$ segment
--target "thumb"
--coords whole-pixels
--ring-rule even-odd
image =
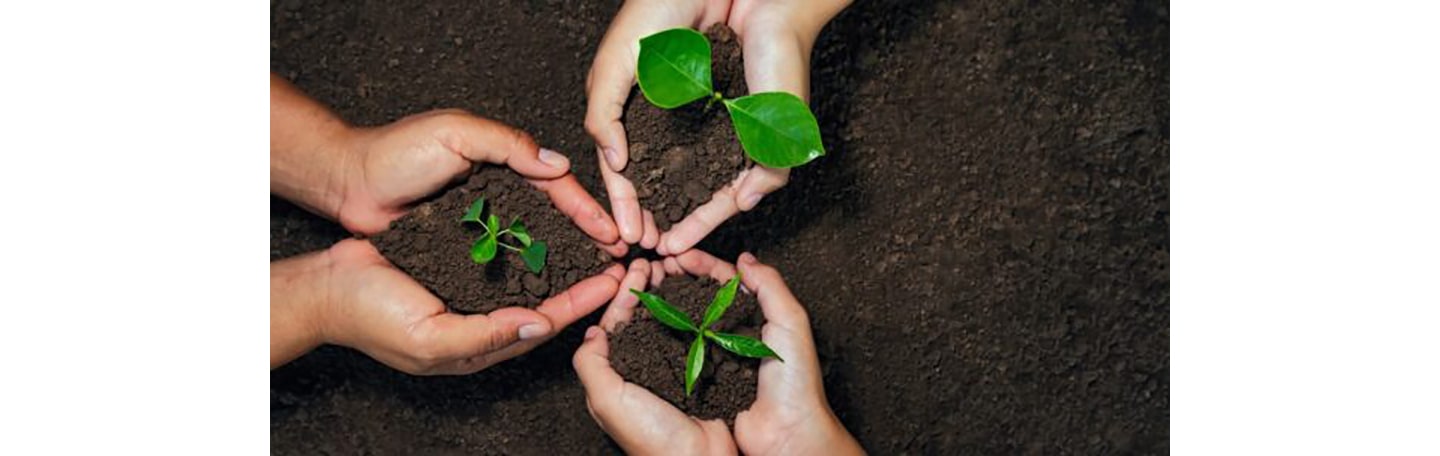
[[[558,177],[568,172],[570,164],[565,156],[552,150],[540,148],[529,134],[500,122],[467,114],[444,116],[439,132],[440,138],[446,147],[471,161],[506,165],[524,177],[536,179],[549,179]]]
[[[452,313],[439,314],[429,319],[433,337],[426,338],[433,343],[425,352],[441,360],[451,360],[482,357],[500,350],[521,340],[541,337],[552,332],[551,324],[545,316],[533,310],[515,307],[497,309],[487,315],[463,315]],[[482,362],[483,366],[492,362]]]
[[[624,127],[621,121],[626,101],[635,82],[635,61],[621,44],[602,45],[592,67],[587,87],[587,109],[585,123],[586,130],[595,140],[602,156],[614,171],[623,171],[628,159],[628,144]]]

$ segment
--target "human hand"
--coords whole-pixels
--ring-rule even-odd
[[[370,235],[387,229],[390,222],[404,214],[412,203],[469,174],[477,163],[507,165],[549,196],[554,205],[613,256],[622,256],[626,250],[610,217],[569,172],[569,160],[559,153],[538,147],[529,135],[499,122],[474,116],[459,110],[441,110],[414,115],[381,127],[349,130],[340,140],[346,152],[339,175],[342,199],[337,216],[340,223],[353,232]]]
[[[762,330],[762,341],[785,356],[786,361],[762,360],[755,404],[735,418],[735,444],[747,454],[816,454],[839,451],[847,455],[864,453],[835,417],[826,402],[807,316],[774,269],[758,263],[752,255],[742,254],[739,267],[747,290],[755,290],[767,321]],[[625,290],[659,285],[665,275],[690,274],[727,282],[736,272],[736,268],[701,251],[693,250],[659,263],[640,260],[632,263],[619,288],[622,293],[616,296],[596,327],[588,329],[585,342],[575,354],[574,365],[585,387],[592,417],[629,452],[676,451],[665,440],[672,435],[684,435],[687,445],[678,448],[724,448],[715,433],[723,429],[723,423],[697,421],[642,387],[622,380],[609,364],[606,331],[613,332],[632,318],[639,299]]]
[[[515,307],[498,309],[485,315],[464,315],[448,312],[442,302],[407,275],[390,265],[368,241],[350,239],[340,242],[324,253],[328,262],[324,280],[328,298],[321,301],[313,314],[319,342],[352,347],[393,368],[416,375],[461,374],[472,373],[527,352],[557,334],[566,326],[595,310],[616,294],[623,269],[618,264],[599,275],[581,281],[563,292],[544,301],[534,310]]]

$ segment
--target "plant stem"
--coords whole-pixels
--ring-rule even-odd
[[[519,248],[500,242],[496,242],[500,246],[516,252],[523,252],[523,250]]]

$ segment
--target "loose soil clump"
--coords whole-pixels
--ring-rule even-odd
[[[731,426],[737,413],[749,408],[755,399],[760,360],[742,357],[727,351],[712,343],[707,343],[704,366],[691,395],[685,396],[684,384],[685,360],[694,335],[663,326],[642,304],[635,314],[634,320],[610,336],[612,365],[622,377],[653,392],[690,415],[703,419],[723,418]],[[653,292],[697,321],[722,284],[709,279],[685,276],[668,278]],[[740,291],[724,316],[710,327],[717,332],[738,334],[759,339],[763,316],[753,295]]]
[[[671,110],[656,107],[645,99],[638,86],[632,92],[624,117],[629,145],[629,160],[622,174],[634,184],[641,206],[652,211],[661,230],[665,230],[711,198],[714,191],[721,189],[752,163],[743,153],[725,107],[720,103],[693,102]],[[740,44],[733,31],[722,25],[715,25],[705,33],[712,46],[713,88],[730,98],[747,95]]]
[[[421,204],[404,217],[392,223],[390,229],[372,238],[377,249],[397,267],[413,277],[454,310],[463,313],[486,313],[502,307],[535,307],[546,297],[558,293],[585,278],[599,273],[610,260],[571,220],[556,209],[545,194],[508,169],[497,167],[486,167],[471,176],[464,184],[450,189],[434,200]],[[548,244],[549,251],[545,266],[539,274],[531,273],[518,253],[501,248],[496,259],[487,264],[477,264],[470,257],[471,245],[486,232],[479,224],[459,222],[471,203],[482,196],[486,199],[486,213],[499,215],[502,229],[518,216],[534,238]]]

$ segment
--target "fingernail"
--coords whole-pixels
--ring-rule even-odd
[[[589,340],[593,339],[600,334],[602,330],[597,326],[593,326],[588,328],[584,336],[584,340]]]
[[[759,193],[753,193],[743,197],[741,208],[747,210],[753,209],[758,203],[762,199],[763,195]]]
[[[613,147],[607,146],[603,148],[603,152],[612,171],[618,172],[622,170],[623,165],[620,161],[617,151]]]
[[[561,169],[568,169],[569,165],[568,158],[561,154],[552,150],[544,148],[540,148],[538,157],[541,161],[554,168]]]
[[[752,264],[757,263],[757,258],[752,254],[748,252],[740,254],[739,260],[741,263]]]
[[[528,340],[537,338],[545,335],[547,332],[542,324],[536,323],[532,323],[520,327],[519,332],[519,336],[521,340]]]

